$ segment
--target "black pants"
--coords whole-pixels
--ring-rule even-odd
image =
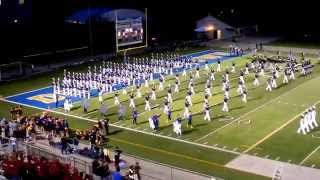
[[[61,154],[63,154],[64,153],[66,149],[66,145],[63,144],[61,150]]]

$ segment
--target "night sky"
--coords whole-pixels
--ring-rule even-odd
[[[163,41],[190,39],[194,38],[195,21],[209,14],[210,14],[236,27],[248,26],[258,24],[262,34],[267,35],[280,35],[289,39],[311,41],[319,42],[319,13],[315,6],[310,5],[305,2],[290,2],[281,4],[276,1],[252,1],[244,3],[237,1],[237,3],[227,1],[223,4],[217,4],[218,1],[197,1],[197,4],[191,4],[186,1],[179,1],[183,6],[172,5],[172,1],[150,1],[146,2],[138,1],[115,1],[93,0],[88,5],[88,0],[58,0],[54,1],[48,0],[24,0],[24,5],[19,5],[17,0],[3,0],[0,9],[0,22],[1,28],[0,32],[1,46],[1,61],[9,59],[16,59],[21,56],[28,54],[58,49],[78,47],[88,45],[88,26],[76,27],[72,27],[64,23],[64,18],[70,15],[77,10],[93,7],[132,8],[141,8],[148,7],[150,22],[149,32],[152,37],[156,37]],[[103,36],[110,35],[104,33],[103,29],[96,25],[93,29],[95,44],[97,48],[109,40]],[[105,46],[105,51],[108,51],[108,46]]]

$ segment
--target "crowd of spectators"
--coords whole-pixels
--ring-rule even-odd
[[[140,180],[140,167],[138,163],[136,165],[130,166],[127,173],[123,176],[120,171],[120,169],[127,168],[126,162],[120,159],[121,151],[117,146],[114,152],[114,159],[111,160],[110,150],[103,147],[109,134],[109,119],[104,119],[97,122],[92,128],[85,130],[78,130],[72,131],[69,127],[67,120],[63,118],[53,116],[47,112],[31,116],[24,115],[22,107],[18,106],[11,109],[11,120],[2,119],[0,122],[0,132],[2,139],[15,138],[24,139],[25,142],[36,141],[39,134],[43,137],[47,139],[50,145],[55,148],[60,148],[62,154],[76,153],[95,159],[92,164],[92,177],[79,172],[75,169],[70,169],[70,167],[61,163],[57,160],[50,161],[44,158],[38,158],[30,156],[25,157],[21,152],[16,152],[11,156],[2,157],[1,162],[3,175],[10,179],[65,179],[87,179],[118,180],[123,179]],[[90,148],[77,149],[77,146],[81,140],[90,142]],[[111,172],[109,168],[110,163],[114,163],[115,171]]]
[[[20,153],[14,153],[9,156],[9,155],[2,156],[0,159],[1,161],[1,175],[11,180],[29,179],[48,180],[52,179],[57,180],[93,180],[92,176],[84,172],[80,172],[76,169],[71,167],[67,164],[63,164],[56,160],[49,160],[43,157],[38,158],[38,157],[28,155],[26,157],[23,153],[19,152]]]

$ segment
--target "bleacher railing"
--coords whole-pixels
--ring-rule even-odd
[[[223,179],[216,177],[211,176],[188,170],[169,165],[157,162],[132,155],[131,154],[123,153],[126,156],[125,161],[132,163],[144,161],[144,163],[147,163],[147,168],[156,169],[162,169],[162,172],[164,172],[161,177],[153,174],[149,174],[144,170],[145,166],[142,166],[142,170],[140,174],[142,180],[170,180],[181,179],[181,176],[189,177],[189,178],[203,180],[223,180]],[[41,157],[44,157],[48,159],[57,159],[61,162],[70,165],[70,167],[79,169],[77,171],[82,171],[92,175],[92,167],[91,162],[85,161],[76,157],[76,156],[72,154],[68,155],[58,155],[54,152],[50,152],[46,150],[31,144],[26,144],[26,150],[27,154],[30,154]],[[126,168],[122,168],[122,172],[128,171],[128,167],[124,167]],[[194,178],[190,177],[194,176]]]

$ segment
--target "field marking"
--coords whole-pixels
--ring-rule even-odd
[[[239,145],[242,147],[249,148],[251,146],[247,145]],[[257,150],[262,150],[262,148],[258,147],[254,148]]]
[[[232,116],[227,115],[226,117],[222,118],[221,118],[217,121],[221,122],[230,121],[234,119],[234,117]]]
[[[42,88],[41,88],[28,91],[16,94],[5,97],[4,96],[5,99],[13,97],[18,96],[25,94],[31,93],[37,91],[38,91],[52,87],[53,86],[47,86]]]
[[[112,123],[108,124],[113,127],[114,127],[131,131],[145,134],[158,137],[162,137],[162,138],[176,141],[198,146],[211,149],[225,152],[237,155],[238,155],[242,154],[239,152],[235,152],[231,150],[227,150],[220,148],[193,142],[175,138],[167,136],[144,131],[133,129],[126,127],[120,126]],[[49,109],[42,108],[30,105],[12,101],[11,100],[1,99],[0,101],[8,102],[9,103],[16,104],[32,108],[38,109],[40,110],[49,112],[66,116],[84,120],[91,122],[96,122],[98,121],[94,120],[88,118],[75,116],[76,115],[72,115],[61,112],[56,111]]]
[[[292,91],[296,89],[304,84],[309,81],[311,81],[309,80],[299,85],[294,88],[293,88],[286,92],[268,101],[252,110],[244,114],[243,114],[234,120],[228,123],[223,126],[220,127],[204,136],[199,138],[194,141],[197,142],[217,132],[218,132],[223,129],[227,127],[237,121],[250,114],[255,112],[260,109],[269,104],[272,103],[278,99],[286,95]],[[312,80],[314,79],[310,79]]]
[[[318,150],[320,149],[320,146],[319,146],[316,148],[303,159],[299,164],[300,165],[301,165],[309,158]]]
[[[313,139],[314,138],[320,139],[320,137],[318,136],[312,135]]]
[[[243,172],[234,168],[227,167],[223,165],[210,161],[208,161],[200,159],[194,157],[186,156],[188,155],[179,154],[174,152],[158,149],[160,148],[155,148],[148,146],[142,145],[144,144],[139,144],[135,143],[120,139],[112,137],[111,136],[111,140],[112,140],[124,143],[135,146],[145,149],[153,151],[158,152],[169,155],[191,160],[207,164],[212,165],[217,167],[226,168],[234,170],[238,172]],[[249,173],[253,174],[258,175],[258,174],[251,172]],[[260,176],[266,177],[267,176],[259,175]]]
[[[298,113],[298,114],[282,125],[278,128],[273,131],[257,142],[241,153],[246,153],[262,143],[263,142],[269,138],[282,129],[292,122],[296,120],[300,115],[302,113]],[[320,100],[315,103],[313,104],[316,105],[320,103],[320,102]]]

